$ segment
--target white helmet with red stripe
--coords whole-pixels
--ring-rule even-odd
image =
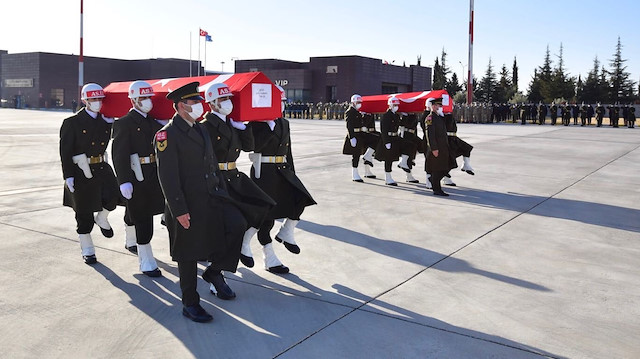
[[[205,102],[210,103],[217,99],[224,97],[229,97],[233,96],[233,95],[229,87],[224,83],[214,83],[207,88],[205,92]]]
[[[351,96],[350,102],[354,104],[358,102],[362,102],[362,96],[359,95],[359,94],[355,94]]]
[[[398,107],[400,103],[399,99],[394,96],[391,97],[390,96],[387,102],[388,106],[398,105]]]
[[[103,89],[100,85],[93,83],[88,83],[83,86],[83,87],[81,91],[81,99],[83,100],[99,98],[104,98],[105,96]]]
[[[141,97],[149,97],[155,95],[153,89],[150,84],[144,81],[134,81],[129,87],[129,91],[128,96],[131,99],[135,99]]]

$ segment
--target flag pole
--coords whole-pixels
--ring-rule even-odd
[[[470,0],[469,26],[469,48],[468,67],[467,90],[467,104],[471,104],[473,99],[473,38],[474,16],[474,0]]]
[[[82,98],[81,94],[81,90],[84,82],[83,75],[83,0],[80,0],[80,45],[78,75],[78,99]]]
[[[199,77],[200,75],[200,42],[200,35],[201,29],[199,29],[198,40],[198,69],[197,73]]]
[[[205,36],[204,53],[204,58],[203,75],[206,76],[207,56],[206,53],[207,53],[206,48],[207,50],[207,37]]]
[[[190,48],[189,53],[190,53],[189,58],[189,77],[192,77],[192,33],[190,30],[189,39]]]

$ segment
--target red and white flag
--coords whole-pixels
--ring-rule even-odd
[[[208,35],[208,32],[204,30],[200,29],[199,32],[200,35],[198,36],[202,36],[204,37]]]

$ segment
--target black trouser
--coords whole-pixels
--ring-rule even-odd
[[[352,166],[353,168],[357,168],[359,164],[360,155],[354,154],[352,156]]]
[[[551,117],[551,124],[554,125],[556,124],[557,118],[558,117]]]
[[[136,240],[136,244],[147,244],[151,241],[153,234],[153,217],[146,218],[135,222],[130,217],[128,209],[125,209],[124,221],[127,226],[135,226]]]
[[[393,161],[385,161],[384,164],[384,171],[388,173],[392,171],[392,165]]]
[[[182,295],[182,303],[186,306],[191,306],[199,303],[200,297],[197,291],[197,261],[178,261],[179,282]]]
[[[91,233],[95,222],[93,212],[85,213],[80,213],[76,212],[75,215],[77,226],[76,232],[79,234],[86,234]]]
[[[443,178],[447,173],[447,171],[432,171],[430,179],[431,185],[432,183],[432,188],[434,192],[438,192],[442,191],[441,182]]]
[[[272,242],[272,237],[271,239],[270,233],[275,223],[274,219],[268,219],[262,222],[262,224],[258,230],[257,235],[258,240],[261,245],[264,246]]]
[[[597,127],[601,127],[602,126],[603,118],[602,116],[598,116],[596,119],[597,123]]]

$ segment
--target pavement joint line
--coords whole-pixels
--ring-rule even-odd
[[[361,308],[367,305],[393,290],[397,289],[424,272],[456,254],[462,250],[468,247],[489,234],[511,222],[522,215],[528,213],[537,207],[573,186],[582,181],[586,178],[617,160],[638,149],[640,145],[609,161],[561,189],[552,195],[542,200],[528,209],[517,214],[479,236],[473,240],[416,273],[405,280],[390,288],[382,292],[346,313],[301,339],[272,358],[278,357],[322,331],[353,313],[359,310],[374,313]],[[442,328],[433,327],[433,328],[465,336],[472,338],[489,342],[521,350],[539,355],[546,356],[542,354],[521,348],[509,346],[505,344],[471,336],[465,334],[447,330]],[[388,316],[400,320],[404,320],[398,317]],[[432,327],[428,325],[423,326]]]
[[[37,209],[29,210],[23,212],[19,212],[3,214],[0,215],[0,218],[5,217],[20,215],[31,213],[39,212],[42,211],[55,210],[61,208],[58,206],[54,207],[41,208]],[[2,222],[0,222],[0,223],[4,223]]]
[[[60,189],[61,185],[53,185],[49,186],[45,186],[32,188],[28,188],[18,189],[12,190],[0,191],[0,197],[3,196],[8,196],[12,195],[28,193],[46,191],[56,189]]]

